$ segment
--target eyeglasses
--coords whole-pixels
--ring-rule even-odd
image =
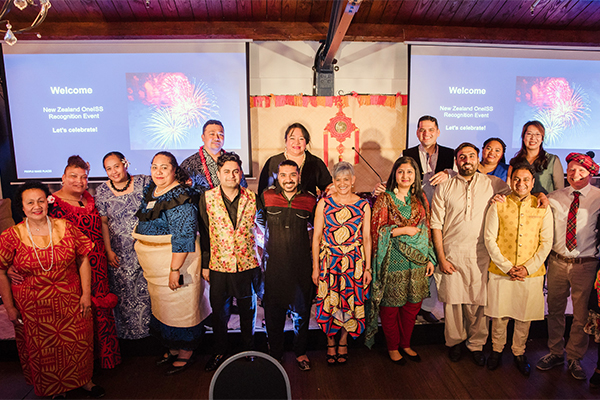
[[[526,132],[524,136],[528,137],[532,137],[539,138],[543,136],[541,133],[536,133]]]

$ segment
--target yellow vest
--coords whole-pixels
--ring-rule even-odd
[[[209,269],[219,272],[232,273],[241,272],[255,268],[259,266],[254,235],[255,219],[257,209],[255,194],[250,190],[240,187],[240,196],[237,213],[237,225],[235,230],[229,216],[222,197],[220,185],[205,193],[208,218],[209,222],[210,246],[211,255]]]
[[[505,203],[496,202],[499,224],[497,244],[502,254],[514,265],[522,265],[534,255],[538,249],[540,240],[540,234],[546,209],[542,208],[537,208],[538,204],[538,199],[534,196],[529,196],[522,202],[512,194],[506,197]],[[499,275],[509,276],[503,272],[490,260],[489,272]],[[526,277],[535,277],[544,275],[546,270],[544,264],[532,274]]]

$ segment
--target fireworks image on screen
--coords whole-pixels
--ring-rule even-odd
[[[182,73],[140,73],[136,74],[127,74],[127,93],[129,101],[141,103],[148,109],[143,122],[144,129],[148,137],[150,146],[157,149],[178,148],[189,137],[192,128],[202,127],[205,121],[219,116],[219,108],[217,104],[216,97],[210,87],[201,81],[189,77]]]
[[[552,145],[561,139],[571,131],[575,131],[587,125],[590,114],[590,100],[588,95],[582,87],[564,78],[550,77],[517,77],[516,102],[528,105],[531,110],[531,118],[539,121],[545,126],[545,134],[544,143]]]

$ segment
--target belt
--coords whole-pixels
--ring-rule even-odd
[[[571,258],[563,256],[559,254],[553,250],[552,249],[550,254],[562,261],[567,263],[574,264],[580,264],[588,262],[597,262],[599,258],[593,257],[587,257]]]

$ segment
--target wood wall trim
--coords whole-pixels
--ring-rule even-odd
[[[76,22],[62,23],[44,22],[39,31],[43,40],[96,40],[119,39],[167,39],[171,38],[190,39],[249,39],[257,41],[314,41],[325,40],[328,23],[322,22],[251,22],[239,21],[233,22],[223,21],[201,22],[166,22],[154,21],[139,23]],[[484,43],[592,46],[600,45],[600,31],[592,30],[501,28],[463,27],[379,24],[360,24],[352,23],[344,40],[351,41],[401,42],[408,41],[452,41]],[[35,37],[35,33],[27,33],[17,36],[22,40],[40,40]]]

